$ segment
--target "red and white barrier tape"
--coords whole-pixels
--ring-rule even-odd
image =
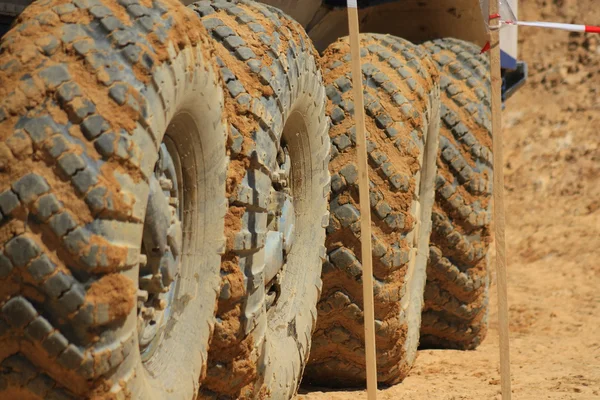
[[[543,28],[565,30],[565,31],[576,32],[600,33],[600,27],[588,25],[570,24],[563,23],[545,22],[514,21],[503,21],[502,23],[506,25],[526,26]]]
[[[524,26],[562,30],[571,32],[592,33],[600,34],[600,26],[561,23],[547,22],[519,21],[507,21],[501,20],[499,26],[495,27],[497,29],[503,25],[506,26]],[[480,52],[484,53],[490,50],[490,44],[488,41]],[[490,20],[500,18],[499,13],[494,15],[490,15]]]

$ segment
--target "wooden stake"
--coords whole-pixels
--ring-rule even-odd
[[[373,276],[371,239],[371,224],[369,186],[365,126],[364,101],[363,97],[362,74],[360,56],[360,47],[358,13],[356,1],[348,0],[349,35],[351,50],[352,75],[354,96],[358,168],[359,195],[361,215],[361,239],[363,294],[363,304],[364,312],[367,394],[369,400],[375,400],[377,396],[377,379],[374,313]]]
[[[498,299],[499,338],[501,386],[502,400],[511,400],[511,392],[510,361],[509,346],[509,323],[507,293],[507,275],[506,268],[505,235],[504,190],[503,157],[503,147],[501,117],[502,102],[501,97],[501,75],[499,29],[491,29],[491,60],[490,65],[491,71],[493,159],[493,189],[495,232],[496,268]],[[489,4],[489,15],[496,15],[499,11],[499,4],[497,0],[491,0]],[[498,18],[489,22],[498,25]]]

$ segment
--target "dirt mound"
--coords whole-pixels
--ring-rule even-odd
[[[600,104],[597,100],[600,83],[600,36],[573,34],[522,28],[520,43],[520,57],[529,63],[531,76],[528,84],[509,101],[503,115],[505,150],[507,232],[512,370],[514,396],[520,399],[587,399],[600,397],[600,340],[597,329],[600,324],[600,265],[597,260],[600,255],[600,129]],[[410,376],[401,384],[382,391],[379,399],[486,399],[500,396],[497,326],[497,314],[494,310],[490,317],[490,333],[481,347],[471,352],[441,351],[422,351]],[[600,9],[594,0],[521,1],[520,17],[524,20],[539,20],[594,23],[600,20]],[[336,400],[367,399],[364,392],[321,392],[315,389],[306,389],[297,399],[311,400],[326,399]],[[496,294],[494,282],[491,310],[496,309]]]

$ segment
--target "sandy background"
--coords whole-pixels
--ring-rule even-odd
[[[509,293],[513,399],[600,399],[600,92],[600,36],[572,34],[523,27],[520,31],[520,57],[529,63],[531,76],[527,85],[509,101],[503,115],[505,146],[505,173],[509,278]],[[498,340],[495,284],[493,284],[489,334],[477,351],[421,351],[411,375],[401,384],[381,391],[378,399],[500,399]],[[523,0],[520,11],[520,19],[600,24],[600,0]],[[298,400],[337,400],[366,399],[365,391],[325,392],[312,388],[302,388]]]

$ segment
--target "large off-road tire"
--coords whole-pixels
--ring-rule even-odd
[[[490,242],[492,179],[490,85],[488,58],[486,54],[481,55],[479,46],[455,39],[439,39],[422,45],[431,53],[441,72],[442,104],[440,138],[440,152],[438,158],[438,175],[436,179],[436,201],[433,214],[433,225],[421,333],[421,343],[422,347],[472,349],[481,343],[487,332],[487,319],[489,280],[488,272],[489,264],[488,250]]]
[[[322,263],[325,257],[325,228],[328,222],[327,202],[330,184],[327,166],[329,158],[328,121],[325,112],[325,91],[317,64],[317,55],[301,26],[274,8],[250,1],[201,1],[192,5],[215,40],[216,55],[226,87],[225,103],[230,124],[228,148],[231,159],[227,185],[230,207],[226,215],[227,247],[221,271],[223,277],[215,330],[209,353],[209,369],[202,390],[202,398],[239,399],[265,396],[275,399],[289,399],[295,394],[309,353],[310,341],[316,318],[316,306],[320,293]]]
[[[402,39],[387,35],[363,34],[361,38],[362,67],[367,121],[372,230],[378,381],[390,384],[397,382],[405,377],[415,358],[419,340],[419,333],[431,222],[431,212],[434,200],[435,162],[438,149],[439,108],[438,70],[426,51]],[[333,124],[330,130],[332,145],[332,159],[329,166],[332,177],[332,192],[327,240],[328,258],[323,270],[323,292],[318,307],[318,318],[310,360],[305,376],[309,383],[331,386],[355,386],[365,382],[363,306],[358,188],[349,45],[346,38],[329,46],[322,59],[328,99],[328,111]]]
[[[210,63],[210,41],[198,17],[175,0],[138,1],[134,0],[41,0],[26,9],[0,46],[0,399],[193,399],[205,369],[220,280],[220,255],[224,247],[225,182],[227,163],[222,88]],[[140,335],[139,325],[157,334],[153,336]],[[148,340],[143,352],[139,343]]]

